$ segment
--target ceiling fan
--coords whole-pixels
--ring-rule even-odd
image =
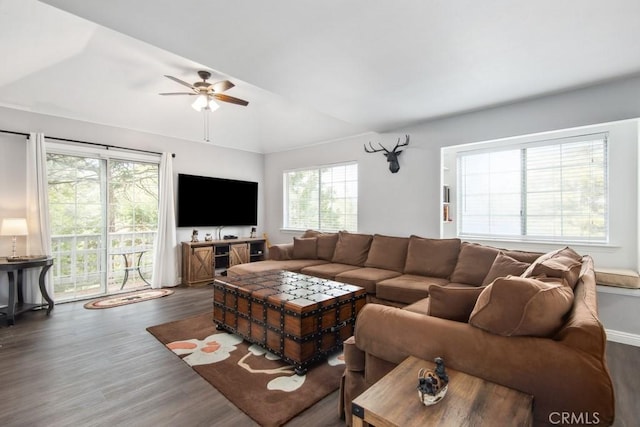
[[[193,92],[180,92],[160,93],[160,95],[189,95],[198,97],[192,105],[195,110],[200,111],[208,109],[212,111],[218,108],[218,106],[213,99],[243,106],[249,105],[247,101],[221,93],[235,87],[233,83],[227,80],[224,80],[213,83],[207,81],[211,76],[210,72],[201,70],[197,73],[202,80],[191,84],[170,75],[164,75],[168,78],[191,89]]]
[[[197,111],[205,112],[214,111],[220,107],[215,101],[216,100],[243,106],[247,106],[249,101],[247,101],[221,93],[235,87],[233,83],[227,80],[224,80],[213,83],[206,81],[211,77],[211,73],[207,71],[201,70],[197,73],[202,80],[191,84],[169,75],[164,76],[178,83],[191,89],[191,92],[178,92],[160,93],[160,95],[181,95],[198,96],[191,106]],[[204,113],[204,138],[206,142],[210,141],[209,134],[209,115]]]

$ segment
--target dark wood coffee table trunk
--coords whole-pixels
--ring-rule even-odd
[[[365,290],[360,287],[282,270],[277,270],[220,279],[214,280],[214,296],[213,319],[218,326],[268,350],[294,366],[299,375],[304,374],[309,366],[322,360],[341,347],[343,341],[353,334],[356,316],[365,303]]]

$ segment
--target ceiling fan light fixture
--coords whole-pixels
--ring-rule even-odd
[[[220,107],[218,103],[215,102],[213,98],[211,98],[208,103],[207,108],[212,112],[216,110]]]
[[[205,95],[199,95],[192,104],[192,108],[197,111],[199,112],[203,109],[207,107],[208,103],[208,97]]]

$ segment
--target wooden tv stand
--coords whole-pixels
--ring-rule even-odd
[[[192,286],[213,282],[216,271],[221,271],[233,265],[256,261],[263,260],[265,252],[265,238],[237,238],[239,239],[218,240],[194,242],[182,242],[182,285]]]

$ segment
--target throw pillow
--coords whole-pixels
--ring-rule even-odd
[[[488,246],[473,243],[463,242],[461,248],[455,268],[450,278],[450,282],[468,284],[476,286],[481,286],[484,280],[492,266],[495,259],[499,252],[499,249]]]
[[[459,287],[431,286],[429,289],[429,309],[427,314],[436,317],[461,322],[468,322],[477,300],[482,291],[486,288],[482,287]]]
[[[310,237],[316,237],[319,235],[323,234],[322,232],[315,230],[311,229],[307,229],[301,237],[305,238]]]
[[[404,268],[409,240],[408,238],[400,237],[394,237],[375,234],[372,241],[364,266],[367,267],[377,268],[394,271],[402,273]]]
[[[557,250],[552,251],[541,256],[522,273],[522,277],[532,277],[543,276],[559,278],[566,280],[567,284],[573,289],[579,280],[582,267],[582,257],[569,247],[565,247]]]
[[[511,275],[519,276],[531,265],[528,263],[518,261],[506,255],[502,252],[499,252],[494,261],[489,271],[483,281],[483,286],[487,285],[494,281],[497,277],[505,277]]]
[[[363,266],[367,258],[373,235],[359,234],[340,231],[338,234],[338,238],[332,260],[333,263],[338,263],[359,266]]]
[[[302,238],[294,237],[293,248],[293,253],[292,255],[293,259],[317,259],[317,237],[312,237]]]
[[[566,285],[562,279],[539,279],[510,276],[505,278],[499,278],[494,281],[482,291],[470,316],[469,323],[474,326],[495,334],[505,336],[527,336],[550,337],[564,324],[564,316],[572,307],[574,296],[570,287]]]
[[[317,257],[324,260],[331,261],[333,257],[335,249],[338,239],[338,233],[322,233],[317,235]]]
[[[456,264],[460,250],[461,241],[458,239],[436,239],[424,238],[413,235],[409,239],[406,261],[404,268],[404,274],[412,274],[430,277],[444,278],[448,278],[451,274]]]

